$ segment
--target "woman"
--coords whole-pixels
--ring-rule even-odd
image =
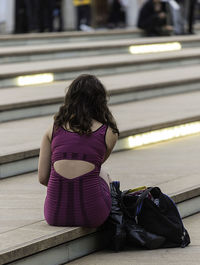
[[[104,223],[110,213],[111,201],[109,186],[110,179],[107,173],[101,171],[101,165],[109,156],[117,140],[119,132],[115,121],[107,105],[107,97],[105,89],[101,82],[95,76],[89,75],[81,75],[72,82],[65,97],[64,103],[54,118],[54,123],[46,133],[43,138],[40,151],[38,171],[40,184],[47,186],[47,194],[44,207],[44,215],[48,224],[59,226],[74,226],[97,227]]]
[[[168,25],[167,16],[166,3],[165,3],[160,0],[149,0],[144,3],[139,13],[138,20],[138,27],[144,30],[146,35],[149,36],[155,36],[168,35],[172,30],[172,26]]]

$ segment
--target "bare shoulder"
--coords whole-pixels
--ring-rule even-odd
[[[94,131],[95,131],[102,126],[102,123],[99,122],[95,120],[94,121],[93,119],[92,124],[91,130]]]
[[[55,125],[51,124],[46,131],[44,137],[46,137],[51,143],[52,137],[54,126]]]
[[[107,148],[112,150],[118,139],[118,134],[113,132],[112,128],[108,127],[106,134],[106,142]]]

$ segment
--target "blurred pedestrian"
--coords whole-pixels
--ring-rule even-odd
[[[39,10],[39,6],[40,0],[24,0],[25,4],[26,14],[27,18],[27,22],[28,32],[30,33],[35,32],[39,32],[39,15],[38,17]]]
[[[90,31],[92,30],[91,25],[91,0],[73,0],[73,2],[76,8],[77,12],[77,30]]]
[[[39,32],[39,0],[16,0],[15,3],[15,33],[26,33]]]
[[[36,0],[39,1],[39,31],[42,32],[52,32],[53,30],[53,12],[55,5],[55,0]]]
[[[184,32],[184,27],[183,18],[181,12],[181,8],[178,2],[174,0],[165,0],[168,4],[171,17],[171,18],[173,25],[174,30],[174,34],[179,35],[183,34]]]
[[[1,0],[0,3],[0,33],[4,33],[6,29],[6,15],[7,1],[5,0]]]
[[[36,32],[45,32],[47,31],[52,32],[53,30],[53,11],[56,6],[56,0],[41,0],[43,1],[37,0],[16,0],[15,5],[15,12],[16,16],[15,27],[15,32],[18,33],[23,33],[27,32],[31,33]]]
[[[108,21],[108,27],[111,28],[120,27],[124,27],[125,25],[125,14],[124,5],[125,5],[123,1],[121,0],[110,0],[109,2],[110,8],[108,9],[110,9]]]
[[[53,10],[53,31],[59,32],[63,30],[63,26],[62,11],[62,0],[55,0],[55,4]]]
[[[149,1],[145,2],[141,9],[139,13],[138,23],[138,27],[144,30],[147,36],[157,36],[168,35],[170,34],[172,30],[172,26],[168,24],[167,16],[168,16],[166,7],[166,3],[161,1],[162,0],[147,0]]]
[[[189,3],[189,7],[188,22],[188,33],[190,34],[194,34],[193,27],[195,19],[195,9],[197,2],[197,0],[190,0]]]
[[[15,33],[24,33],[28,32],[27,18],[25,2],[24,0],[16,0],[15,3]]]
[[[195,9],[197,2],[197,0],[177,0],[181,7],[182,23],[183,33],[194,34],[193,25],[194,27],[195,15]]]

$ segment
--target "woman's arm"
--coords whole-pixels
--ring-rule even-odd
[[[106,134],[105,140],[107,148],[107,151],[103,162],[105,162],[110,155],[118,139],[118,135],[117,133],[113,133],[112,129],[109,126],[108,128]]]
[[[38,166],[38,176],[39,182],[43,185],[47,186],[50,175],[51,165],[51,140],[53,127],[51,126],[48,130],[43,137],[40,149],[39,161]]]

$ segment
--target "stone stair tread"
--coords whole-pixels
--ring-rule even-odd
[[[74,69],[82,69],[87,70],[91,67],[97,67],[109,65],[113,65],[126,63],[141,64],[147,62],[158,61],[158,63],[163,60],[168,62],[170,59],[174,59],[178,60],[180,58],[191,58],[191,57],[195,58],[200,56],[200,48],[188,48],[178,51],[157,53],[153,54],[134,55],[128,54],[108,55],[87,57],[87,60],[85,57],[54,60],[34,62],[22,62],[17,64],[17,70],[15,63],[9,63],[5,65],[0,65],[0,78],[3,78],[13,76],[33,74],[40,73],[54,72],[66,70],[71,71]]]
[[[200,134],[189,136],[170,141],[143,147],[133,150],[113,153],[104,165],[104,169],[109,172],[113,180],[119,180],[121,184],[121,188],[124,190],[131,187],[146,186],[157,186],[161,187],[162,191],[168,194],[172,195],[186,191],[195,187],[200,187],[199,178],[199,169],[200,167],[198,154],[200,150]]]
[[[48,53],[56,51],[70,50],[74,50],[76,49],[80,50],[85,49],[91,49],[99,47],[99,48],[104,47],[117,47],[133,45],[142,45],[154,43],[158,43],[175,42],[179,41],[180,42],[195,42],[200,40],[200,36],[196,35],[194,36],[175,36],[155,38],[155,37],[150,38],[136,39],[119,39],[116,43],[116,40],[112,40],[96,41],[91,42],[87,41],[82,43],[73,42],[67,43],[51,43],[40,45],[27,46],[21,45],[23,46],[9,47],[1,47],[0,54],[0,56],[13,55],[20,55],[29,54],[33,55],[35,53]]]
[[[0,236],[0,255],[10,255],[20,249],[19,253],[21,256],[25,247],[30,255],[32,251],[40,251],[44,249],[79,237],[95,231],[90,229],[62,227],[50,227],[43,219],[43,205],[46,194],[46,188],[38,183],[37,176],[37,172],[35,172],[1,180],[0,191],[0,204],[1,214],[0,219],[1,223]],[[150,186],[158,185],[163,191],[170,195],[182,193],[195,188],[199,188],[199,172],[200,168],[199,159],[199,152],[200,140],[199,135],[185,138],[170,142],[129,151],[120,152],[112,154],[110,158],[105,164],[103,168],[109,172],[113,180],[120,180],[122,189],[141,186],[145,185]]]
[[[38,183],[36,172],[0,180],[0,208],[1,212],[0,219],[0,255],[9,262],[13,257],[18,258],[36,253],[55,246],[81,237],[96,231],[96,229],[61,227],[48,226],[44,220],[43,213],[43,206],[46,193],[46,188]],[[163,191],[171,195],[184,194],[186,200],[189,192],[192,197],[191,191],[196,189],[199,197],[200,193],[199,178],[200,165],[199,160],[199,153],[200,139],[199,134],[156,145],[148,146],[135,150],[113,153],[109,160],[104,164],[104,169],[108,171],[113,179],[120,180],[122,189],[144,185],[151,186],[158,185]],[[176,95],[111,106],[112,111],[117,120],[121,132],[136,130],[143,127],[151,127],[157,124],[166,123],[166,125],[174,121],[183,120],[187,118],[200,116],[199,106],[200,92],[191,92],[186,94]],[[106,56],[87,58],[87,62],[80,59],[69,59],[44,62],[19,63],[18,72],[14,71],[17,65],[11,64],[0,66],[0,78],[7,75],[35,73],[66,68],[70,69],[98,64],[103,65],[107,63],[122,63],[128,61],[132,63],[149,60],[168,60],[168,58],[191,57],[200,56],[200,49],[194,48],[178,52],[149,55],[145,55],[131,56]],[[52,121],[52,116],[34,118],[9,122],[0,124],[0,157],[11,154],[38,149],[42,135]],[[110,76],[101,78],[110,92],[117,93],[120,89],[141,88],[148,85],[153,87],[158,84],[199,79],[200,66],[182,67],[174,69],[151,71],[145,73],[127,74],[116,76]],[[65,88],[70,82],[66,81],[45,85],[20,88],[9,88],[0,90],[0,111],[10,104],[26,104],[30,101],[36,101],[53,100],[57,97],[63,97]],[[24,36],[13,36],[19,39],[50,38],[60,36],[79,36],[78,33],[54,33],[45,35],[36,34]],[[199,257],[199,233],[193,230],[196,246],[191,245],[194,254],[193,259]],[[191,224],[199,228],[199,214],[184,221],[192,229]],[[191,252],[187,248],[183,255],[180,249],[171,251],[178,251],[179,255],[173,255],[173,260],[181,256],[187,255],[186,261]],[[128,264],[137,259],[137,254],[130,258],[127,254]],[[111,258],[115,263],[123,264],[118,255],[115,255],[115,261]],[[159,250],[162,260],[167,250]],[[79,33],[84,36],[90,36],[90,33]],[[71,45],[60,45],[62,49]],[[35,51],[39,52],[39,46],[35,47]],[[43,46],[44,50],[50,46]],[[148,251],[148,265],[150,257]],[[103,263],[109,264],[106,259]],[[5,36],[0,36],[0,40],[4,38]],[[49,67],[50,62],[54,65]],[[18,52],[21,52],[19,47]]]
[[[103,264],[110,265],[128,265],[132,264],[145,265],[164,265],[169,264],[184,265],[198,265],[200,257],[200,230],[199,226],[200,214],[195,214],[195,215],[188,217],[183,220],[185,226],[188,230],[192,241],[190,245],[184,249],[180,248],[162,249],[158,249],[149,251],[145,250],[137,249],[130,249],[116,253],[107,250],[103,250],[86,256],[66,264],[64,265],[105,265]]]
[[[111,47],[115,46],[117,47],[123,45],[133,45],[134,41],[129,39],[118,40],[116,44],[116,40],[99,41],[79,43],[75,42],[76,43],[54,43],[41,45],[27,46],[6,47],[2,47],[0,52],[0,56],[11,55],[19,55],[39,53],[50,53],[56,51],[74,50],[76,49],[80,50],[88,48],[88,49],[105,46],[107,47],[111,46]]]
[[[142,31],[137,28],[127,28],[125,29],[118,29],[106,30],[102,30],[91,32],[79,32],[75,31],[69,32],[61,32],[45,33],[19,34],[15,35],[5,34],[1,34],[0,36],[0,40],[4,41],[7,40],[11,40],[14,42],[17,40],[30,40],[41,39],[45,39],[49,40],[50,39],[72,37],[80,37],[101,36],[120,35],[133,34],[133,38],[135,37],[134,34],[139,33]],[[187,36],[181,35],[183,36],[170,36],[164,37],[166,36],[158,37],[152,37],[144,38],[146,37],[140,38],[140,39],[149,40],[153,39],[151,40],[158,42],[158,41],[162,41],[166,42],[170,40],[174,41],[197,40],[199,36],[198,34],[196,35]],[[195,28],[199,30],[199,25],[195,25]]]
[[[148,126],[150,130],[154,125],[165,123],[167,128],[171,121],[184,120],[187,118],[199,116],[200,114],[199,104],[200,100],[200,92],[199,91],[177,95],[173,95],[129,103],[116,105],[111,106],[111,110],[116,118],[121,133],[128,131],[130,132]],[[0,124],[0,144],[1,148],[0,152],[0,156],[31,150],[39,147],[42,136],[47,129],[53,122],[52,116],[45,116],[47,117],[42,117],[13,121]]]
[[[15,35],[5,34],[1,34],[0,36],[0,40],[12,40],[14,41],[20,39],[37,39],[39,38],[44,39],[49,38],[51,39],[59,37],[62,38],[62,37],[81,36],[85,36],[112,35],[122,34],[139,32],[141,31],[136,28],[129,28],[125,29],[120,29],[106,30],[102,30],[91,32],[82,32],[78,31],[66,32],[58,32],[46,33],[48,32],[43,33],[19,34]]]
[[[141,72],[121,74],[116,75],[112,76],[108,76],[100,77],[100,79],[103,83],[111,95],[117,93],[125,91],[133,90],[141,90],[145,88],[149,89],[153,89],[164,84],[166,85],[182,83],[200,79],[200,74],[199,76],[200,68],[199,64],[194,66],[177,67],[176,70],[174,68],[153,70],[145,72]],[[41,104],[41,100],[47,102],[47,101],[51,102],[63,97],[66,89],[72,81],[61,81],[52,83],[40,85],[20,87],[4,88],[0,89],[0,110],[8,109],[15,106],[29,106],[36,103]]]

